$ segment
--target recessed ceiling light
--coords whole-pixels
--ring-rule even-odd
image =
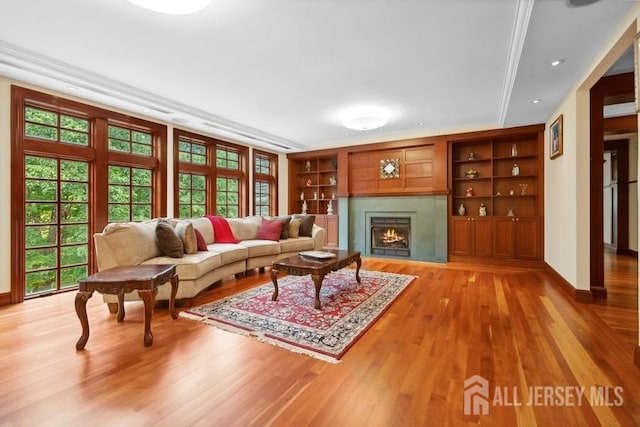
[[[78,87],[72,85],[68,85],[65,87],[69,90],[73,91],[77,91],[78,89]]]
[[[383,109],[375,107],[369,107],[365,108],[360,108],[347,111],[342,116],[343,125],[347,128],[355,130],[371,130],[380,128],[386,125],[389,119],[389,112]]]
[[[535,99],[531,101],[533,104],[536,104],[541,102],[543,100],[539,99]]]
[[[551,65],[554,67],[558,66],[564,63],[566,61],[563,59],[557,59],[559,60],[554,60],[552,63],[551,61]]]
[[[166,14],[183,15],[194,13],[204,9],[209,4],[210,0],[127,0],[131,3],[143,8],[157,12]]]

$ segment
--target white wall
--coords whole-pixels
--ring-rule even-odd
[[[544,237],[545,244],[544,253],[545,261],[569,282],[576,287],[578,282],[577,271],[577,258],[579,229],[577,222],[580,191],[576,178],[577,174],[577,145],[575,129],[576,125],[576,96],[572,93],[560,106],[546,125],[545,139],[544,196],[544,220],[545,224]],[[549,134],[548,129],[561,113],[563,117],[563,155],[551,160],[549,158]],[[588,284],[581,289],[588,289]]]
[[[3,238],[0,244],[0,293],[8,293],[11,289],[10,239],[11,233],[11,225],[10,221],[11,207],[11,181],[10,177],[11,171],[10,152],[11,143],[10,134],[10,83],[6,80],[0,77],[0,234]]]
[[[590,274],[589,229],[590,225],[589,150],[589,90],[604,74],[631,44],[637,31],[637,20],[640,15],[640,4],[636,3],[591,66],[586,69],[583,77],[579,80],[547,122],[547,129],[561,113],[564,119],[564,155],[553,160],[548,158],[548,131],[545,136],[545,261],[578,290],[588,290]]]

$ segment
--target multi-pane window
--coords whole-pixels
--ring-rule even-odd
[[[226,169],[239,170],[240,166],[240,156],[238,152],[234,149],[227,147],[221,147],[216,149],[216,167],[222,168]]]
[[[270,215],[270,201],[272,197],[270,193],[270,187],[269,183],[262,181],[255,180],[254,185],[254,201],[255,215],[266,216]]]
[[[80,161],[64,160],[38,156],[25,156],[25,216],[24,220],[25,274],[25,296],[68,288],[76,285],[79,279],[86,276],[88,272],[89,250],[89,163]]]
[[[148,169],[110,165],[108,168],[108,178],[109,186],[108,195],[108,222],[131,221],[140,221],[152,218],[152,171]]]
[[[254,150],[254,173],[253,177],[254,197],[254,210],[255,214],[264,216],[269,215],[275,215],[277,211],[277,176],[276,172],[277,158],[275,154]]]
[[[207,186],[206,185],[206,176],[202,175],[182,172],[179,175],[178,185],[179,189],[179,218],[188,218],[204,216],[207,212],[206,205]]]
[[[248,191],[246,167],[247,161],[247,149],[235,145],[218,143],[216,147],[216,214],[221,216],[230,217],[240,217],[248,214],[247,203],[247,193]]]
[[[151,156],[153,154],[152,135],[148,132],[133,130],[123,127],[113,125],[109,125],[108,130],[109,150],[147,156]]]
[[[207,165],[207,148],[205,144],[198,142],[192,142],[183,137],[179,139],[179,162],[191,163],[201,165]]]
[[[12,90],[12,114],[18,119],[12,122],[12,182],[11,237],[12,241],[11,302],[20,302],[28,297],[75,288],[79,279],[94,272],[95,255],[91,237],[93,233],[101,231],[108,222],[146,219],[166,215],[166,150],[166,127],[153,123],[61,98],[14,86]]]
[[[218,177],[216,180],[216,213],[217,215],[229,218],[237,217],[241,216],[240,211],[240,184],[239,179],[223,177]]]
[[[212,206],[209,184],[213,172],[209,162],[210,157],[209,153],[212,144],[207,138],[194,135],[180,130],[174,129],[174,140],[178,141],[175,153],[177,158],[177,169],[175,197],[178,217],[183,218],[199,217],[211,212],[210,206]]]
[[[89,121],[85,119],[59,113],[39,108],[27,106],[25,109],[25,118],[24,127],[25,137],[84,146],[89,146]]]
[[[181,218],[202,216],[207,214],[218,215],[226,217],[240,217],[248,214],[248,183],[246,166],[249,149],[205,136],[174,128],[174,159],[175,163],[174,196],[174,204],[176,208],[176,215]]]

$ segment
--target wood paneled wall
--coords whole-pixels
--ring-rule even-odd
[[[395,194],[402,192],[432,192],[434,188],[433,164],[435,151],[433,145],[401,149],[354,153],[349,156],[349,194],[354,195]],[[388,178],[384,179],[380,177],[380,169],[386,159],[399,159],[400,171],[398,178]]]
[[[545,125],[533,125],[504,129],[499,129],[393,141],[300,153],[294,153],[287,155],[291,162],[305,161],[311,156],[333,155],[338,159],[338,197],[363,196],[386,196],[404,194],[416,194],[435,195],[448,194],[450,190],[447,185],[448,161],[448,142],[481,138],[502,137],[509,135],[543,130]],[[399,158],[400,166],[400,177],[380,179],[380,160]]]

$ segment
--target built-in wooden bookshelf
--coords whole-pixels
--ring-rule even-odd
[[[486,136],[450,142],[449,152],[450,158],[449,179],[451,191],[449,245],[450,257],[465,256],[531,260],[540,260],[542,256],[543,176],[543,128],[534,128],[538,130],[520,133]]]
[[[295,214],[305,213],[316,216],[316,224],[326,229],[325,247],[338,247],[338,169],[337,156],[327,156],[305,156],[294,158],[289,157],[289,214]]]

